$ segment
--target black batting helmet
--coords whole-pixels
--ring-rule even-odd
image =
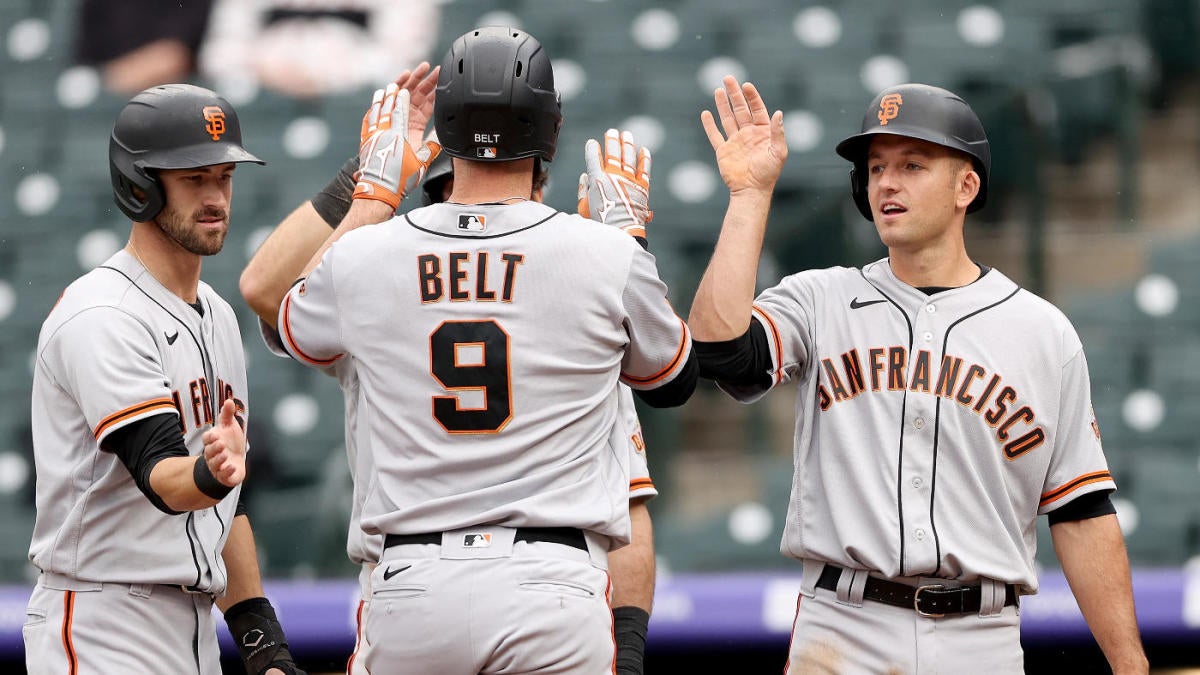
[[[979,192],[966,210],[969,214],[983,207],[986,202],[991,159],[989,144],[980,119],[964,100],[948,90],[922,84],[902,84],[881,91],[868,107],[864,115],[860,133],[846,138],[836,146],[836,153],[855,164],[850,173],[853,199],[860,212],[870,221],[873,217],[867,194],[867,153],[873,135],[890,134],[923,140],[960,151],[969,155],[980,178]]]
[[[555,89],[551,61],[536,38],[518,29],[503,27],[482,27],[460,36],[451,46],[441,66],[434,107],[435,128],[444,152],[451,156],[476,161],[506,161],[532,157],[553,161],[562,120],[560,99]]]
[[[236,112],[229,102],[210,90],[187,84],[167,84],[144,90],[129,101],[118,115],[110,138],[109,163],[115,202],[124,213],[136,222],[145,222],[153,219],[165,205],[165,196],[156,170],[194,168],[232,162],[266,163],[242,148],[240,127]]]

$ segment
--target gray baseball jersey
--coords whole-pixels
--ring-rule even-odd
[[[636,388],[654,388],[678,375],[690,350],[690,335],[668,302],[652,256],[618,230],[532,202],[511,205],[434,204],[383,224],[354,230],[336,243],[309,277],[290,291],[281,307],[279,323],[286,349],[300,361],[322,368],[353,354],[362,392],[358,399],[367,431],[359,440],[370,445],[378,484],[367,491],[361,522],[367,533],[412,533],[446,531],[482,523],[516,526],[572,526],[606,535],[622,543],[628,540],[628,444],[625,426],[617,423],[618,379]]]
[[[766,330],[774,365],[769,387],[794,380],[799,390],[794,453],[795,473],[781,549],[788,556],[879,572],[888,577],[927,576],[970,581],[982,577],[1021,585],[1035,593],[1036,517],[1084,493],[1115,487],[1106,464],[1092,410],[1088,372],[1081,341],[1062,312],[993,269],[972,284],[928,295],[896,279],[886,258],[859,269],[837,268],[792,274],[758,296],[752,312]],[[764,394],[765,388],[724,387],[738,399],[749,402]]]
[[[29,557],[38,570],[84,581],[182,585],[220,595],[226,587],[226,572],[221,556],[241,489],[236,488],[213,508],[171,516],[156,509],[137,487],[120,458],[99,448],[107,434],[135,421],[166,412],[178,415],[185,443],[193,455],[203,454],[202,433],[213,425],[215,413],[227,397],[234,399],[243,426],[248,418],[244,356],[237,322],[233,309],[202,281],[197,296],[204,316],[157,282],[134,257],[121,250],[99,267],[70,284],[44,323],[39,337],[33,382],[32,425],[37,482],[36,499],[37,512]]]

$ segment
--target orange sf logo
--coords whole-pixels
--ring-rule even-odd
[[[890,120],[898,116],[900,106],[903,102],[900,93],[892,93],[883,97],[880,103],[880,110],[876,113],[881,125],[887,125]]]
[[[226,130],[225,121],[225,112],[218,106],[207,106],[202,109],[203,118],[209,123],[205,127],[206,132],[209,133],[214,141],[219,140]]]

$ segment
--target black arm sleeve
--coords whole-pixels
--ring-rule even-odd
[[[310,200],[314,209],[331,228],[336,228],[349,210],[355,185],[354,174],[359,170],[360,158],[356,155],[346,161],[328,184]]]
[[[150,484],[150,473],[159,461],[171,457],[184,457],[190,454],[183,440],[178,415],[173,413],[162,413],[124,426],[108,434],[102,443],[102,449],[116,455],[128,469],[137,486],[156,508],[170,515],[177,515],[182,512],[171,510],[153,490]]]
[[[646,404],[656,408],[664,408],[680,406],[690,398],[694,391],[698,380],[699,372],[698,360],[694,346],[688,354],[687,360],[675,378],[666,384],[654,389],[646,390],[632,389]]]
[[[248,510],[245,505],[244,500],[244,491],[239,493],[238,500],[235,509],[234,517],[245,516],[248,518]]]
[[[774,367],[765,329],[756,318],[752,318],[748,330],[740,336],[731,340],[714,342],[693,341],[700,364],[700,377],[711,379],[738,385],[770,385],[770,373]]]
[[[1116,513],[1116,509],[1110,498],[1111,490],[1102,490],[1085,494],[1052,511],[1048,515],[1049,524],[1053,525],[1063,522],[1068,522],[1088,519]]]

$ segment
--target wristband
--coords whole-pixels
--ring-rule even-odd
[[[331,228],[336,228],[344,218],[350,207],[352,201],[351,196],[354,191],[356,183],[355,176],[359,168],[359,158],[356,154],[345,162],[334,177],[322,190],[312,197],[310,201],[314,209]]]
[[[212,473],[208,466],[206,459],[202,454],[196,457],[193,473],[193,479],[198,490],[212,499],[221,500],[231,492],[234,488],[220,483]]]
[[[645,610],[634,606],[623,606],[612,609],[614,620],[613,628],[616,647],[615,672],[619,675],[642,675],[644,671],[644,654],[649,615]]]
[[[254,597],[239,602],[225,611],[224,618],[248,673],[252,675],[259,675],[270,668],[277,668],[288,674],[303,674],[290,654],[286,637],[269,600],[264,597]]]

